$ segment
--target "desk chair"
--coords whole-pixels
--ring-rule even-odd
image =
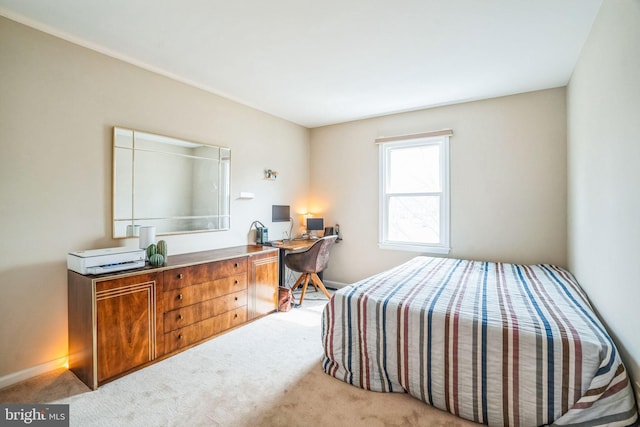
[[[328,263],[330,250],[338,237],[333,235],[318,239],[314,244],[305,250],[292,252],[285,255],[285,263],[288,268],[294,271],[302,273],[292,288],[292,292],[303,283],[302,292],[299,303],[302,304],[310,279],[314,287],[319,286],[323,293],[330,299],[331,296],[317,274],[325,269]]]

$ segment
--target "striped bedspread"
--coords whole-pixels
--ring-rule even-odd
[[[417,257],[402,265],[337,291],[323,311],[322,339],[324,348],[323,368],[326,373],[355,386],[379,392],[407,392],[429,404],[464,418],[488,425],[536,426],[541,425],[633,425],[639,416],[627,373],[614,344],[590,306],[584,293],[568,271],[551,265],[520,265],[425,257]]]

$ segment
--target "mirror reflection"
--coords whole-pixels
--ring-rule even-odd
[[[230,229],[230,148],[198,143],[130,129],[115,127],[113,135],[113,237],[118,238],[138,236],[140,226],[155,226],[158,235],[221,230]]]

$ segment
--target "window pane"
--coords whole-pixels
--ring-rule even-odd
[[[388,233],[388,240],[393,241],[419,243],[440,244],[440,196],[423,196],[415,197],[393,196],[389,198]]]
[[[421,146],[391,149],[389,153],[389,160],[388,183],[387,192],[392,193],[441,192],[440,173],[440,146],[436,144],[430,144]]]

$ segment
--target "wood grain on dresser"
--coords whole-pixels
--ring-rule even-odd
[[[240,275],[246,278],[247,264],[247,257],[221,261],[177,268],[165,271],[165,277],[164,290],[176,289],[197,284],[210,282],[217,279]]]
[[[162,273],[151,273],[99,282],[96,285],[97,361],[97,375],[99,383],[155,359],[156,355],[156,290],[159,282],[162,278]]]
[[[250,283],[249,290],[249,302],[248,313],[249,319],[253,319],[269,313],[273,311],[273,307],[278,305],[278,277],[279,271],[278,252],[251,256],[250,263],[249,279]]]
[[[219,315],[208,318],[190,325],[165,334],[165,350],[169,353],[184,347],[216,335],[229,329],[247,322],[246,307],[242,307]]]
[[[165,290],[162,294],[163,307],[170,309],[193,304],[205,300],[243,290],[247,288],[247,277],[245,273],[244,275],[236,275],[224,278],[203,282],[180,288]]]
[[[243,290],[199,303],[171,310],[164,313],[164,333],[187,326],[210,317],[216,316],[223,313],[243,307],[247,306],[247,291]]]
[[[187,348],[277,309],[278,273],[278,249],[249,245],[169,257],[165,266],[157,268],[147,268],[97,276],[84,276],[69,270],[68,277],[69,327],[69,368],[84,382],[94,390],[100,385]]]

